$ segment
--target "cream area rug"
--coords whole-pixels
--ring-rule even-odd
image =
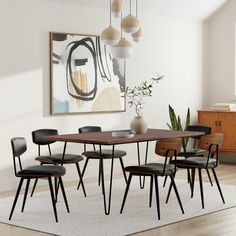
[[[141,190],[139,187],[139,178],[134,176],[132,180],[130,189],[124,209],[123,214],[119,213],[125,188],[124,180],[114,180],[113,187],[111,215],[104,215],[103,200],[100,187],[95,184],[86,185],[87,194],[87,198],[84,198],[81,189],[79,191],[75,188],[66,188],[66,191],[71,213],[67,213],[61,194],[59,197],[57,206],[59,223],[55,223],[51,202],[49,191],[37,193],[32,197],[27,199],[24,213],[20,212],[22,201],[22,195],[19,197],[17,205],[11,221],[8,220],[9,213],[13,202],[13,197],[4,198],[0,199],[0,220],[1,222],[62,236],[73,236],[77,235],[86,236],[111,236],[126,235],[165,225],[217,211],[236,206],[236,186],[221,185],[226,204],[222,203],[216,184],[212,188],[208,182],[204,182],[205,209],[202,211],[198,182],[195,183],[195,191],[194,198],[190,198],[190,191],[189,186],[185,180],[176,180],[177,187],[186,213],[182,214],[173,190],[168,204],[165,203],[168,187],[162,188],[162,181],[159,181],[159,187],[161,210],[161,220],[157,219],[155,192],[153,192],[153,204],[152,208],[148,208],[149,196],[149,179],[147,179],[145,189]]]

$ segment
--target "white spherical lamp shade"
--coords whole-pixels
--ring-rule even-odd
[[[140,40],[142,36],[142,31],[141,26],[138,31],[134,33],[132,33],[132,38],[134,42],[140,42]]]
[[[120,36],[120,34],[118,30],[111,26],[108,27],[102,31],[101,36],[100,36],[102,41],[106,44],[111,46],[115,45],[119,42]]]
[[[118,44],[112,47],[112,53],[114,57],[122,59],[125,59],[131,56],[133,52],[133,48],[131,43],[124,38],[122,38],[118,43]]]
[[[122,5],[121,0],[113,0],[111,8],[111,12],[113,16],[113,17],[118,18],[121,16]]]
[[[129,14],[129,15],[123,18],[121,22],[121,26],[123,30],[127,33],[133,33],[138,31],[140,24],[139,20],[134,16],[131,14]]]

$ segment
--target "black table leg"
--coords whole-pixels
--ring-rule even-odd
[[[63,151],[62,155],[61,166],[63,166],[64,162],[65,155],[67,144],[67,142],[64,143]],[[59,181],[55,181],[58,183],[56,183],[55,192],[55,202],[57,202],[58,193],[59,185]]]
[[[110,213],[111,202],[112,188],[113,173],[114,155],[115,145],[112,145],[112,151],[111,166],[109,190],[108,200],[108,204],[107,205],[106,192],[105,188],[104,173],[104,168],[102,154],[102,149],[100,144],[99,147],[100,155],[100,159],[101,177],[102,191],[104,202],[104,210],[106,215],[109,215]]]
[[[138,161],[138,165],[141,165],[140,150],[139,146],[139,142],[137,142],[137,147]],[[149,141],[147,141],[146,144],[145,159],[145,163],[144,161],[145,165],[147,163],[148,149],[149,145]],[[143,184],[142,181],[142,176],[139,176],[140,182],[140,188],[143,189],[145,185],[145,175],[143,178]]]

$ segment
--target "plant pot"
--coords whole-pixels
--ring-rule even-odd
[[[147,132],[147,127],[148,127],[146,122],[141,115],[139,118],[139,116],[135,116],[133,120],[131,121],[130,126],[132,130],[136,132],[136,134],[142,134]]]

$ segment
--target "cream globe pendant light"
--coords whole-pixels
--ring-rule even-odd
[[[138,31],[134,33],[132,33],[132,38],[134,42],[139,42],[141,38],[142,34],[142,29],[143,28],[139,27]],[[138,11],[137,8],[138,10],[137,0],[136,1],[136,17],[138,20]]]
[[[113,0],[112,2],[111,11],[114,18],[119,18],[121,14],[122,5],[121,0]]]
[[[102,31],[101,36],[100,36],[102,41],[106,44],[112,46],[117,44],[120,38],[120,35],[118,30],[113,27],[112,28],[111,21],[111,0],[110,1],[110,24],[107,28]]]
[[[116,45],[111,48],[113,50],[111,50],[114,57],[121,59],[125,59],[131,56],[133,52],[133,48],[131,43],[123,37],[122,32],[122,27],[121,30],[121,37],[119,41]],[[121,13],[121,21],[122,19],[122,11]]]
[[[133,49],[132,45],[129,41],[122,37],[119,41],[118,44],[112,47],[112,52],[113,56],[117,58],[124,59],[128,58],[132,55],[133,51]]]
[[[140,23],[138,19],[133,15],[131,13],[131,0],[130,1],[130,11],[129,15],[123,18],[121,22],[121,26],[123,30],[127,33],[133,33],[138,31]]]

